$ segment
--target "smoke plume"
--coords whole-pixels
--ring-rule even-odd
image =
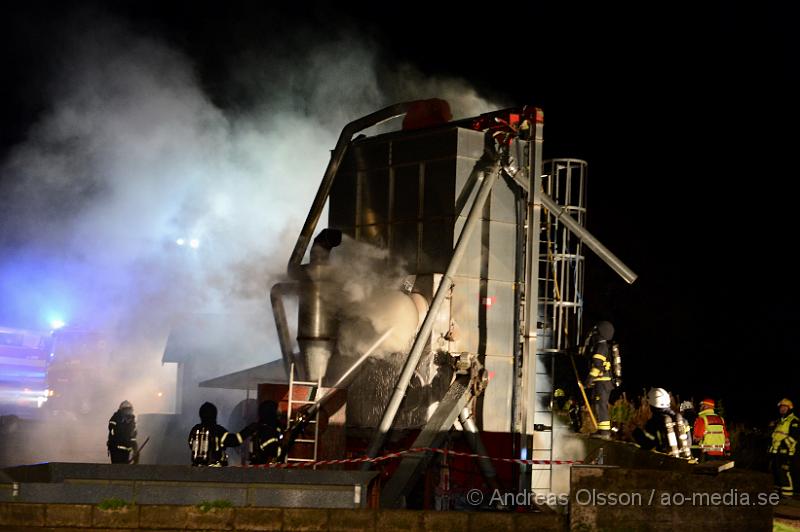
[[[221,93],[228,105],[219,105],[205,89],[193,59],[161,36],[137,34],[125,22],[94,13],[73,18],[52,80],[47,108],[30,128],[26,141],[12,150],[1,166],[0,205],[2,212],[0,275],[5,318],[27,323],[27,328],[42,328],[48,312],[61,312],[70,327],[102,332],[108,338],[109,366],[99,360],[90,385],[109,392],[93,401],[91,443],[82,442],[80,459],[104,460],[104,422],[123,398],[133,402],[138,412],[170,412],[174,407],[174,368],[162,367],[161,360],[171,327],[182,315],[196,313],[249,315],[254,338],[243,342],[233,336],[223,352],[201,360],[206,379],[266,362],[280,356],[266,297],[270,284],[280,278],[341,128],[348,122],[393,102],[434,96],[450,100],[456,119],[496,108],[459,80],[432,80],[408,65],[383,65],[375,44],[347,36],[301,49],[254,49],[231,59]],[[358,271],[358,281],[344,282],[354,318],[365,311],[378,334],[388,326],[375,310],[384,306],[385,272]],[[48,449],[32,459],[76,459],[78,455]],[[385,347],[394,350],[409,339],[407,331]],[[360,246],[357,256],[380,253]],[[219,405],[221,420],[231,405]],[[391,276],[400,279],[399,264]]]

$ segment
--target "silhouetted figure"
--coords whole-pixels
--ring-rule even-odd
[[[792,473],[792,463],[796,454],[798,440],[800,440],[800,420],[793,412],[793,402],[785,398],[778,403],[780,419],[774,423],[772,435],[772,442],[769,450],[772,470],[776,487],[779,489],[782,497],[791,497],[794,493],[794,481]]]
[[[588,337],[584,354],[590,358],[590,370],[584,387],[592,390],[591,395],[599,436],[606,439],[610,438],[611,424],[609,410],[609,400],[611,392],[614,388],[610,342],[614,335],[614,327],[609,321],[601,321],[594,326]]]
[[[107,447],[112,463],[121,463],[126,464],[131,463],[134,456],[138,457],[136,452],[138,448],[135,418],[132,404],[126,400],[120,404],[118,409],[111,417],[108,424],[108,432]]]
[[[709,397],[700,401],[701,408],[693,426],[693,438],[700,448],[702,461],[722,459],[730,453],[730,439],[726,424],[723,418],[715,412],[715,401]]]
[[[278,406],[276,402],[267,399],[259,405],[258,422],[250,424],[238,433],[242,439],[249,439],[249,448],[248,459],[250,464],[265,464],[278,461],[282,456],[281,441],[283,437],[279,427],[278,414]]]
[[[193,427],[190,432],[188,441],[191,452],[192,466],[206,466],[219,467],[228,465],[227,453],[224,448],[238,446],[242,441],[241,435],[234,433],[230,433],[223,427],[217,424],[217,409],[214,404],[207,402],[200,407],[199,412],[201,422]]]

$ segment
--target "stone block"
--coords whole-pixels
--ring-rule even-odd
[[[139,507],[135,505],[129,505],[122,508],[105,510],[95,506],[92,510],[92,525],[97,528],[139,528]]]
[[[491,512],[472,512],[469,516],[469,530],[473,532],[483,532],[497,530],[514,530],[514,524],[513,515],[509,513]]]
[[[229,530],[233,528],[234,516],[234,508],[211,508],[206,512],[195,506],[187,507],[186,518],[186,528],[196,530]]]
[[[378,510],[377,517],[376,529],[382,532],[399,531],[418,531],[422,530],[422,525],[421,512],[408,510]]]
[[[282,510],[278,508],[235,508],[234,527],[236,530],[259,531],[280,531],[282,526]]]
[[[468,529],[469,520],[469,516],[466,512],[444,511],[426,511],[422,513],[422,528],[427,532],[450,531],[455,531],[462,532]]]
[[[283,530],[302,531],[322,531],[327,530],[328,522],[328,510],[315,508],[287,508],[283,510]]]
[[[561,531],[566,529],[566,519],[553,511],[552,513],[521,513],[513,514],[514,526],[514,530],[518,531],[539,530],[546,530]]]
[[[0,526],[27,526],[32,527],[36,526],[41,527],[45,525],[45,505],[41,504],[19,503],[0,503]]]
[[[770,529],[772,521],[772,505],[758,503],[771,492],[771,479],[766,474],[743,470],[724,471],[715,475],[706,474],[702,469],[663,470],[581,466],[572,469],[570,528],[574,530],[612,529],[622,523],[633,529],[669,530],[674,529]]]
[[[141,528],[164,529],[183,529],[186,527],[188,507],[184,506],[160,505],[142,505],[140,508],[139,522]]]
[[[329,514],[329,530],[334,531],[369,530],[374,530],[376,521],[376,511],[372,510],[352,509],[342,509],[340,510],[331,510]]]
[[[75,527],[90,528],[92,525],[92,505],[51,504],[46,505],[46,522],[47,526],[58,527]]]

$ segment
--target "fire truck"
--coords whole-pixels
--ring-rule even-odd
[[[89,415],[98,405],[96,400],[102,392],[98,387],[98,380],[92,377],[95,371],[103,371],[108,365],[109,351],[107,341],[103,334],[92,331],[68,328],[47,331],[0,327],[0,413],[30,418],[56,414],[71,416]]]
[[[52,338],[50,332],[4,327],[0,327],[0,413],[7,415],[11,414],[26,417],[33,415],[48,400],[47,370],[51,352]]]

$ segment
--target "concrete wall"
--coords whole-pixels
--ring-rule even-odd
[[[772,478],[767,474],[743,470],[724,471],[716,475],[652,469],[629,469],[610,466],[580,466],[572,468],[569,515],[571,531],[620,530],[664,530],[697,531],[726,530],[771,531],[773,526],[773,514],[778,495],[772,493]]]
[[[510,531],[537,530],[565,530],[565,523],[555,514],[464,512],[433,512],[398,510],[348,510],[257,508],[238,508],[214,509],[204,513],[197,506],[141,505],[130,506],[123,510],[103,510],[91,505],[4,503],[0,503],[0,529],[5,531],[32,530],[64,531],[77,529],[102,530],[132,529],[145,530],[197,530],[278,531],[345,531],[358,530],[388,532],[397,531],[456,531],[460,532],[496,530]]]

